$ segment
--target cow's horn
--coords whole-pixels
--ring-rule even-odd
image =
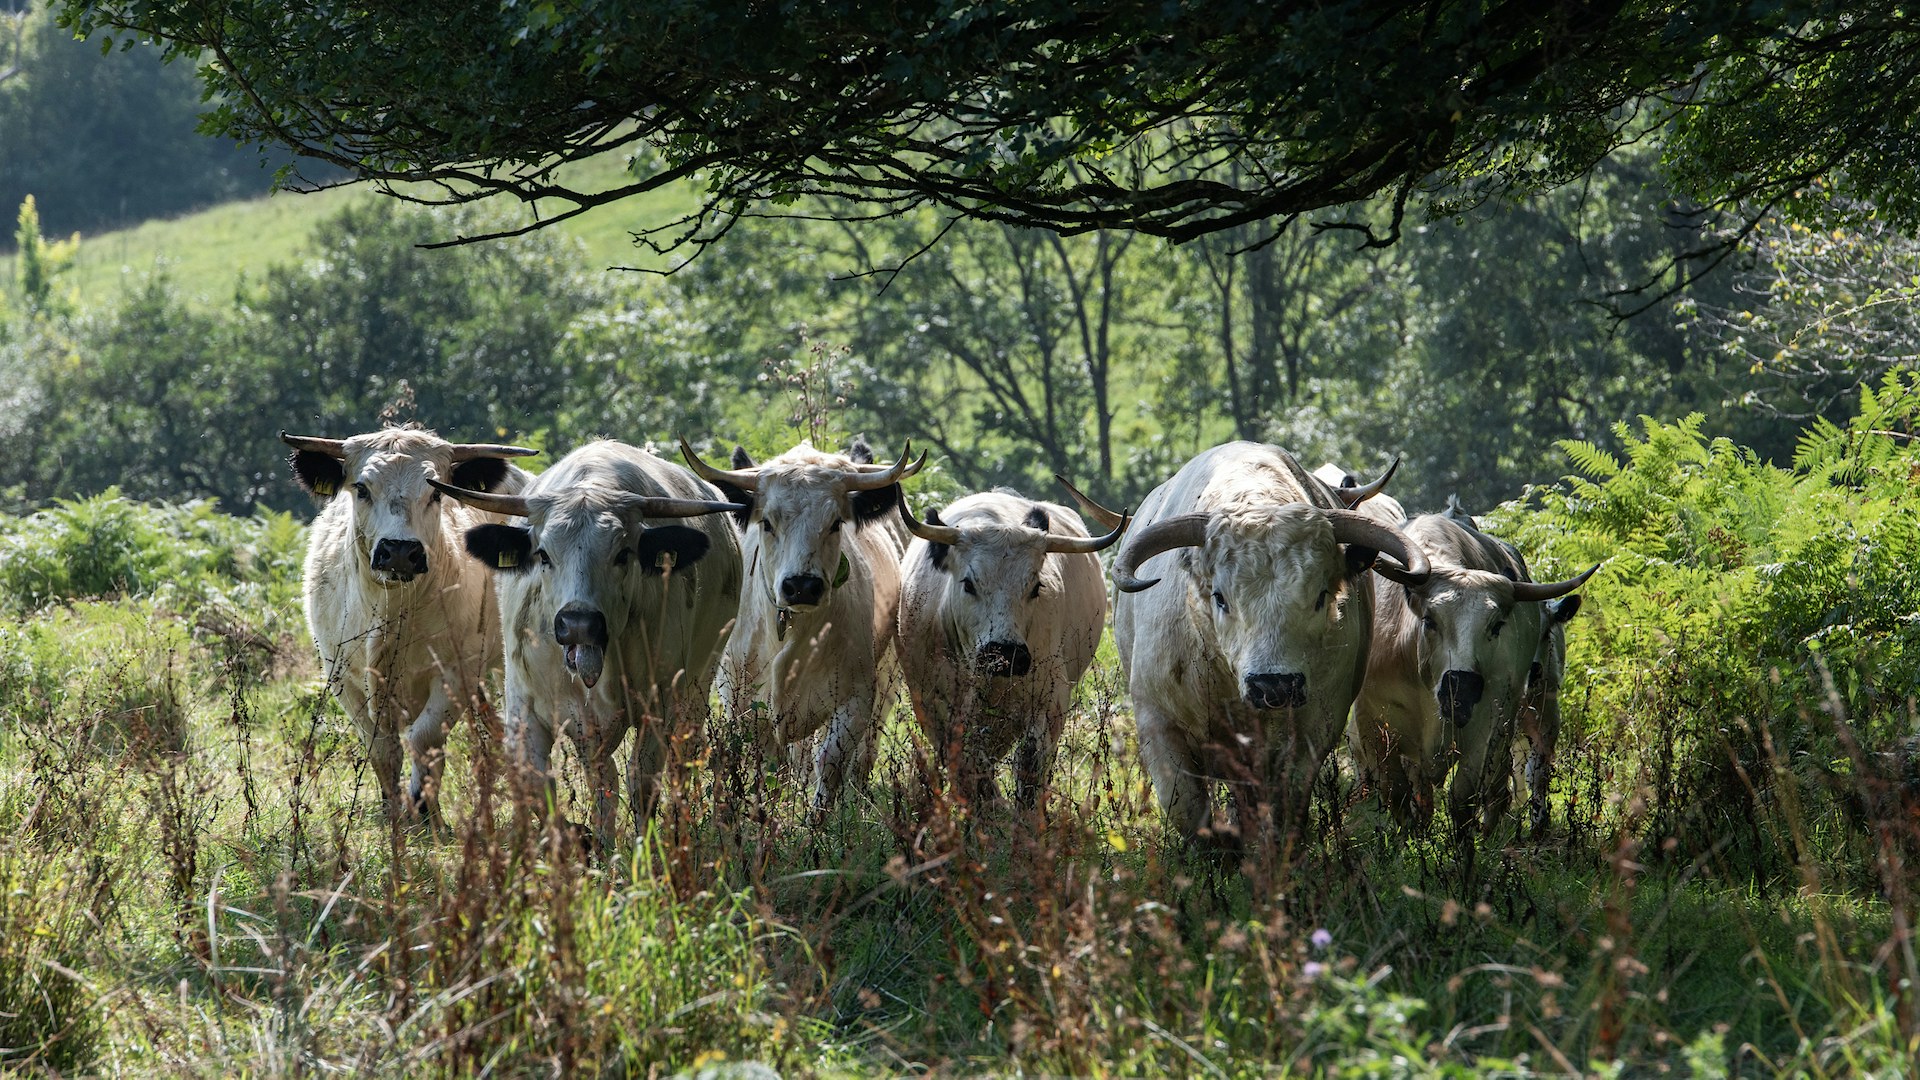
[[[479,458],[506,458],[532,456],[541,453],[538,449],[503,444],[466,443],[451,445],[451,462],[458,463]]]
[[[1048,533],[1045,551],[1050,553],[1091,554],[1106,549],[1117,542],[1131,523],[1130,509],[1121,513],[1118,521],[1106,535],[1095,537],[1085,537]]]
[[[1543,601],[1555,599],[1572,592],[1580,587],[1600,569],[1601,563],[1596,565],[1577,577],[1554,583],[1516,582],[1513,589],[1515,601]]]
[[[908,505],[908,501],[904,497],[897,501],[899,512],[910,532],[915,536],[933,543],[951,546],[957,545],[961,539],[961,530],[955,527],[943,524],[931,524],[923,522],[914,516]]]
[[[1424,583],[1430,573],[1428,561],[1418,545],[1403,533],[1357,511],[1328,509],[1323,511],[1332,523],[1336,540],[1341,543],[1355,544],[1394,556],[1404,569],[1375,563],[1374,572],[1403,585],[1416,587]]]
[[[627,503],[627,508],[642,517],[661,518],[689,518],[718,513],[747,511],[750,506],[723,501],[654,496],[632,496]]]
[[[1394,475],[1402,459],[1397,455],[1389,468],[1375,480],[1367,484],[1356,486],[1341,486],[1334,489],[1336,494],[1349,509],[1380,493]]]
[[[706,482],[718,484],[724,483],[743,491],[757,491],[758,470],[726,470],[715,468],[704,462],[683,437],[677,439],[684,457],[695,473]]]
[[[889,468],[875,472],[851,471],[843,474],[841,483],[846,491],[870,491],[885,488],[916,474],[924,467],[927,455],[924,451],[917,461],[911,460],[911,441],[907,440],[900,456]]]
[[[485,511],[512,516],[524,517],[528,515],[528,501],[524,496],[489,493],[460,488],[429,477],[427,482],[437,490],[454,498],[464,504]]]
[[[1105,528],[1112,529],[1121,526],[1126,514],[1117,513],[1093,501],[1062,475],[1056,473],[1055,478],[1071,495],[1081,508],[1085,515],[1097,521]]]
[[[1134,533],[1118,555],[1113,571],[1113,577],[1120,590],[1131,593],[1141,591],[1157,583],[1160,578],[1141,580],[1134,575],[1140,564],[1157,554],[1177,548],[1199,546],[1204,543],[1210,515],[1202,513],[1191,513],[1155,522],[1138,533]]]
[[[344,447],[344,440],[293,435],[283,430],[278,435],[283,442],[297,450],[320,453],[338,459],[344,460],[346,453]]]

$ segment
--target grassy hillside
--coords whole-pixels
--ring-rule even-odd
[[[75,264],[64,280],[88,303],[117,296],[123,284],[163,266],[190,295],[203,301],[227,298],[244,278],[297,257],[317,222],[354,201],[385,197],[368,187],[348,187],[307,194],[280,192],[268,197],[225,204],[178,218],[146,222],[136,227],[96,236],[84,236]],[[586,244],[591,267],[664,266],[666,261],[632,245],[630,232],[670,221],[693,208],[693,193],[685,189],[673,189],[599,209],[557,226]],[[564,174],[569,181],[590,188],[618,183],[622,164],[616,157],[576,165]],[[509,213],[515,207],[502,201],[498,208]]]

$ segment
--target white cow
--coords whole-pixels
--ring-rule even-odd
[[[312,526],[305,568],[304,594],[307,620],[329,686],[362,737],[388,813],[397,815],[402,732],[412,755],[408,811],[427,816],[435,811],[449,709],[473,706],[481,694],[486,672],[500,663],[501,650],[492,584],[485,573],[460,555],[459,541],[467,528],[496,519],[443,499],[428,481],[446,478],[483,491],[517,491],[531,478],[505,459],[538,453],[533,449],[487,444],[452,444],[419,427],[394,427],[342,440],[280,434],[294,450],[289,459],[295,479],[309,493],[329,500]]]
[[[681,450],[694,469],[732,500],[751,506],[740,518],[745,530],[743,549],[749,580],[719,672],[720,701],[733,717],[751,717],[761,749],[801,760],[807,742],[815,735],[811,818],[822,819],[849,777],[863,781],[873,763],[879,724],[898,697],[899,667],[893,649],[906,531],[892,512],[900,496],[899,481],[920,470],[905,453],[890,467],[873,465],[866,443],[857,441],[847,455],[821,452],[806,441],[757,467],[738,449],[730,471],[707,466],[683,440]]]
[[[1433,810],[1433,789],[1451,766],[1447,805],[1458,836],[1493,829],[1509,797],[1511,743],[1531,667],[1546,632],[1541,603],[1563,597],[1584,583],[1594,570],[1567,581],[1545,584],[1532,582],[1517,552],[1450,515],[1424,515],[1407,524],[1406,533],[1425,552],[1432,570],[1418,582],[1393,575],[1376,592],[1373,646],[1365,684],[1353,710],[1350,741],[1361,772],[1375,781],[1395,814],[1423,826]]]
[[[966,496],[919,522],[901,499],[900,514],[915,537],[905,556],[898,626],[905,681],[917,718],[943,761],[958,765],[983,798],[998,799],[993,770],[1018,741],[1014,791],[1019,804],[1031,808],[1048,784],[1074,687],[1091,662],[1105,624],[1107,603],[1097,552],[1115,543],[1127,527],[1124,516],[1107,535],[1091,539],[1070,510],[1003,490]]]
[[[1115,636],[1134,702],[1141,752],[1163,810],[1175,829],[1191,839],[1211,826],[1211,782],[1237,780],[1248,804],[1267,803],[1280,836],[1304,825],[1314,779],[1341,732],[1366,667],[1374,601],[1369,569],[1380,551],[1396,557],[1415,579],[1426,572],[1426,558],[1399,532],[1340,504],[1344,501],[1279,447],[1237,441],[1202,452],[1146,498],[1112,572],[1122,592],[1115,609]],[[1150,562],[1158,575],[1145,581],[1135,576]]]
[[[466,550],[497,574],[505,646],[507,742],[518,760],[551,796],[550,756],[555,726],[563,727],[581,755],[594,801],[594,832],[603,849],[612,842],[617,748],[631,726],[636,728],[626,787],[637,830],[651,810],[668,741],[675,732],[697,731],[706,717],[716,662],[738,604],[743,580],[738,537],[721,513],[738,510],[682,467],[626,444],[603,440],[575,449],[516,496],[494,496],[442,486],[442,490],[477,508],[525,518],[525,525],[485,525],[466,533]]]

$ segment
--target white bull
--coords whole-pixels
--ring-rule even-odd
[[[1396,815],[1422,826],[1432,813],[1435,785],[1452,766],[1447,805],[1458,836],[1494,828],[1510,795],[1510,745],[1531,668],[1547,630],[1541,605],[1576,590],[1595,570],[1564,582],[1533,583],[1517,552],[1451,515],[1424,515],[1407,524],[1406,533],[1426,554],[1432,571],[1424,580],[1412,581],[1383,570],[1392,580],[1380,586],[1375,597],[1374,640],[1365,684],[1353,710],[1350,741],[1361,772],[1376,782]]]
[[[442,486],[442,490],[475,507],[526,519],[524,525],[482,525],[466,533],[466,550],[497,573],[506,663],[506,734],[511,752],[551,798],[550,754],[556,725],[563,727],[580,753],[592,791],[595,835],[603,849],[612,842],[617,748],[631,726],[636,728],[627,777],[629,804],[638,830],[650,811],[671,735],[696,730],[705,719],[717,660],[739,600],[743,578],[737,535],[722,513],[739,509],[681,467],[626,444],[603,440],[576,449],[539,476],[518,496],[494,496]]]
[[[1072,512],[1057,504],[1037,502],[1006,490],[966,496],[919,522],[901,499],[900,514],[915,537],[902,564],[903,582],[898,625],[904,676],[915,713],[943,761],[955,761],[986,800],[999,797],[993,771],[1017,741],[1014,796],[1021,806],[1032,807],[1048,785],[1074,687],[1091,662],[1104,626],[1108,606],[1097,552],[1115,543],[1127,527],[1124,516],[1104,537],[1089,537]]]
[[[307,620],[329,687],[363,739],[388,814],[400,812],[398,797],[402,732],[411,751],[412,771],[407,810],[428,816],[435,811],[449,709],[472,706],[482,692],[486,672],[500,663],[501,651],[493,588],[486,574],[460,555],[459,542],[466,528],[496,519],[443,499],[428,480],[448,478],[480,490],[516,492],[530,477],[505,459],[538,453],[533,449],[485,444],[453,444],[419,428],[390,428],[341,440],[283,434],[295,480],[311,494],[329,499],[312,527],[305,567],[304,594]]]
[[[729,498],[751,507],[741,515],[748,582],[719,673],[720,701],[731,717],[752,717],[761,749],[798,758],[815,733],[811,816],[818,821],[838,796],[847,779],[864,780],[873,763],[879,725],[899,694],[899,666],[893,650],[906,531],[892,512],[900,496],[899,482],[921,468],[904,453],[890,468],[874,465],[865,443],[857,441],[847,455],[822,452],[805,442],[757,467],[739,450],[729,471],[709,466],[682,440],[682,451],[691,466]]]
[[[1339,736],[1364,673],[1371,636],[1373,593],[1369,571],[1379,551],[1395,556],[1415,579],[1426,572],[1425,557],[1397,531],[1341,505],[1345,501],[1278,447],[1239,441],[1204,451],[1145,499],[1113,571],[1122,594],[1115,610],[1115,636],[1134,702],[1141,752],[1163,810],[1174,828],[1191,839],[1212,824],[1210,782],[1239,779],[1266,803],[1281,836],[1304,825],[1314,779]],[[1151,562],[1159,576],[1143,581],[1134,575]]]

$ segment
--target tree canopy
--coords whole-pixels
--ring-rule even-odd
[[[1371,245],[1392,242],[1409,210],[1446,214],[1501,192],[1540,190],[1581,176],[1618,145],[1656,130],[1674,132],[1672,163],[1703,206],[1775,206],[1817,176],[1843,177],[1912,217],[1920,38],[1911,9],[1816,0],[1497,0],[1275,4],[1245,0],[1127,0],[1095,5],[1054,0],[765,3],[760,0],[521,0],[375,5],[237,0],[60,0],[61,16],[82,34],[113,27],[198,57],[214,103],[206,128],[238,139],[279,144],[393,186],[406,198],[459,202],[498,194],[548,201],[545,222],[693,177],[706,184],[698,210],[639,235],[660,249],[710,242],[743,214],[801,212],[803,195],[842,196],[867,216],[921,207],[1067,233],[1118,228],[1181,241],[1253,225],[1265,236],[1301,215],[1330,211],[1319,224],[1355,228]],[[604,153],[631,156],[623,182],[587,190],[562,183],[557,164]],[[1378,219],[1346,219],[1335,209],[1380,196],[1392,210]]]

